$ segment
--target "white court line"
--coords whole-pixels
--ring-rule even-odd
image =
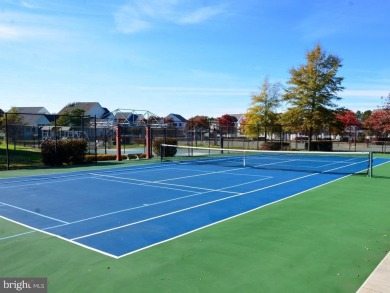
[[[320,175],[321,173],[313,173],[315,174],[310,174],[285,181],[257,189],[253,190],[243,193],[239,193],[234,195],[219,199],[204,203],[183,209],[168,213],[142,220],[120,226],[113,228],[100,231],[71,239],[72,241],[89,237],[117,230],[131,226],[150,221],[160,218],[168,216],[179,213],[193,209],[223,201],[237,197],[268,189],[288,183],[300,180],[306,178],[314,176]],[[325,173],[342,168],[343,167],[331,169],[323,173]],[[349,165],[354,165],[358,163],[354,163]],[[338,178],[340,179],[344,177]]]
[[[34,230],[32,231],[30,231],[22,233],[17,234],[4,237],[0,238],[0,241],[9,239],[18,237],[33,233],[38,232]]]
[[[146,203],[140,206],[138,206],[126,209],[116,211],[88,218],[83,219],[76,221],[63,225],[58,225],[42,229],[47,230],[61,227],[91,220],[120,213],[143,208],[148,208],[148,207],[166,203],[170,202],[184,199],[197,196],[202,195],[213,192],[222,192],[226,189],[230,189],[231,188],[253,183],[256,182],[267,180],[269,178],[262,178],[264,179],[260,179],[249,182],[244,183],[230,186],[215,190],[209,190],[205,192],[201,192],[195,193],[191,195],[174,198],[167,200],[158,202],[150,203]],[[237,194],[237,192],[229,192],[227,193],[233,194]]]
[[[226,192],[224,190],[229,189],[236,187],[254,183],[257,182],[271,179],[272,177],[266,177],[256,180],[249,181],[247,182],[234,185],[233,185],[215,190],[210,190],[213,191]],[[172,186],[177,186],[191,188],[195,188],[204,189],[199,187],[194,187],[185,185],[181,185],[169,183],[161,182],[162,181],[157,181],[153,183]],[[234,192],[227,192],[228,193],[236,193]]]
[[[178,191],[187,192],[193,193],[194,191],[164,186],[165,185],[170,185],[168,184],[158,184],[158,182],[142,180],[128,178],[116,177],[117,176],[102,175],[96,174],[97,177],[95,179],[99,180],[103,180],[115,182],[140,186],[145,186],[155,188],[166,189]],[[213,189],[197,187],[182,185],[178,185],[170,184],[173,186],[180,187],[184,187],[192,189],[199,190],[215,191],[217,190]],[[130,181],[142,182],[144,183],[135,183]],[[223,191],[222,192],[228,193],[232,193],[234,192]],[[104,177],[112,178],[114,179],[108,179]]]
[[[118,256],[113,255],[104,251],[88,246],[81,243],[77,242],[71,240],[56,234],[51,233],[28,225],[25,224],[0,215],[0,218],[16,224],[27,228],[32,230],[36,232],[40,232],[46,235],[57,238],[62,240],[76,245],[92,251],[97,252],[115,259],[118,259]],[[18,235],[21,236],[23,235]]]
[[[287,197],[258,207],[230,217],[198,228],[181,234],[159,242],[154,243],[150,245],[130,252],[119,256],[113,255],[101,250],[96,249],[78,242],[65,238],[55,234],[44,231],[10,219],[4,217],[0,215],[0,218],[4,219],[22,226],[32,229],[32,230],[46,234],[68,242],[84,248],[110,257],[115,259],[119,259],[121,258],[138,252],[158,245],[181,237],[203,229],[217,224],[240,216],[251,212],[265,207],[285,200],[296,196],[311,190],[313,190],[326,185],[345,178],[351,176],[350,174],[336,179],[300,192]],[[373,167],[375,168],[381,165],[388,163],[389,162],[385,162]],[[318,174],[310,174],[313,175],[319,175]]]
[[[19,210],[32,214],[36,215],[40,217],[46,218],[52,220],[66,224],[69,224],[69,222],[64,221],[51,217],[41,214],[35,212],[22,208],[12,205],[6,203],[0,202],[2,204],[5,206],[6,206]]]
[[[169,181],[195,177],[206,176],[210,175],[226,173],[233,172],[236,170],[240,170],[243,168],[233,168],[235,169],[230,169],[221,171],[209,172],[201,174],[191,175],[179,177],[171,178],[162,180],[152,181],[154,183],[159,183]],[[234,174],[234,173],[230,175],[239,176],[246,176],[246,174]],[[271,176],[260,176],[263,177],[267,177],[272,178]]]
[[[163,201],[151,203],[146,203],[140,206],[138,206],[126,209],[116,211],[92,217],[79,220],[72,222],[66,224],[53,226],[42,229],[43,230],[48,230],[52,229],[66,226],[83,222],[103,217],[121,213],[133,210],[140,209],[167,203],[197,196],[202,195],[209,193],[219,191],[217,190],[210,190],[206,192],[203,192],[195,193],[191,195],[174,198]],[[229,193],[236,194],[238,193],[236,192],[237,193],[232,192]]]
[[[55,180],[59,178],[47,180],[37,180],[37,182],[33,182],[26,184],[21,184],[11,185],[1,186],[0,184],[0,189],[6,189],[23,187],[30,186],[36,186],[50,184],[55,184],[60,182],[64,182],[77,180],[86,179],[83,177],[73,177],[75,178],[70,178],[62,180]],[[13,182],[11,183],[15,183],[17,182]]]
[[[200,204],[190,207],[182,209],[168,213],[157,216],[142,220],[127,224],[113,228],[100,231],[71,239],[73,241],[105,233],[117,230],[131,226],[150,221],[175,214],[194,209],[219,202],[234,198],[252,193],[267,189],[284,184],[295,181],[305,178],[318,175],[318,173],[314,173],[316,174],[311,174],[303,176],[271,185],[261,188],[253,190],[243,193],[239,193],[234,195],[219,199]]]

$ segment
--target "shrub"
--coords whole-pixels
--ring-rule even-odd
[[[116,154],[97,154],[96,157],[97,161],[103,161],[116,160]],[[95,160],[95,156],[94,154],[90,154],[85,156],[85,161],[89,163],[94,162]],[[126,160],[128,157],[125,155],[121,155],[122,160]]]
[[[310,145],[310,150],[313,151],[331,151],[333,150],[333,146],[332,141],[312,141]],[[308,143],[305,143],[305,149],[308,150]]]
[[[260,147],[261,150],[288,150],[290,145],[290,144],[285,142],[281,142],[277,141],[279,142],[264,142]]]
[[[76,164],[80,164],[84,163],[84,159],[87,148],[87,141],[83,139],[77,139],[73,140],[58,140],[57,142],[54,140],[46,140],[41,144],[41,148],[42,160],[45,165],[50,166],[61,166],[64,164],[71,165]]]
[[[152,143],[153,152],[158,156],[162,155],[161,154],[160,149],[161,151],[161,144],[177,145],[178,143],[176,138],[172,138],[166,137],[168,138],[159,137],[157,138],[155,138]],[[168,157],[172,157],[176,155],[177,149],[176,147],[165,147],[165,152],[164,156]]]

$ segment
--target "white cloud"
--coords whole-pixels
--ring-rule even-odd
[[[9,26],[0,24],[0,39],[13,39],[17,38],[22,34],[19,30],[14,27]]]
[[[375,97],[379,99],[382,96],[386,96],[389,92],[389,90],[345,90],[341,95],[341,96],[348,97]]]
[[[14,26],[2,24],[0,22],[0,40],[10,40],[12,41],[23,40],[27,38],[39,38],[47,36],[51,35],[50,34],[47,30],[35,28],[31,28]]]
[[[210,7],[211,6],[207,7],[203,7],[198,9],[181,17],[177,20],[177,23],[182,24],[195,24],[203,22],[212,17],[222,13],[224,9],[220,6]]]
[[[182,25],[199,24],[211,18],[221,14],[225,11],[224,6],[219,5],[207,6],[194,5],[188,1],[166,0],[152,0],[148,1],[138,0],[132,0],[120,7],[114,15],[117,30],[123,33],[134,33],[150,29],[158,25],[170,23],[173,24]]]

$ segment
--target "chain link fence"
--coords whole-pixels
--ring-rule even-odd
[[[87,149],[86,154],[92,155],[107,154],[116,154],[116,136],[115,125],[109,125],[107,121],[87,116],[55,115],[23,113],[4,113],[0,121],[0,170],[6,170],[20,168],[42,167],[41,146],[42,142],[49,139],[57,142],[61,140],[82,139],[87,140]],[[175,138],[179,145],[229,148],[276,150],[307,150],[309,146],[307,133],[294,133],[286,132],[281,125],[266,126],[245,124],[228,126],[220,125],[211,121],[207,127],[180,128],[172,124],[151,125],[152,140],[156,138]],[[390,152],[390,140],[388,135],[378,135],[366,129],[351,128],[342,133],[331,133],[331,131],[323,131],[312,136],[311,150],[328,151],[368,151],[384,153]],[[121,125],[121,153],[126,155],[145,153],[146,142],[145,140],[146,124],[140,125]],[[244,128],[252,128],[251,137],[245,135]]]

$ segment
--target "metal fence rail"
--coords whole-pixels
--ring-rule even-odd
[[[116,126],[95,117],[50,114],[14,113],[4,113],[0,121],[0,170],[6,170],[20,168],[43,167],[40,152],[40,146],[43,141],[49,139],[56,141],[75,139],[84,139],[88,142],[86,154],[94,155],[103,154],[116,154]],[[175,138],[180,145],[250,149],[303,150],[308,150],[308,137],[303,133],[291,133],[284,131],[283,127],[279,125],[268,126],[254,125],[245,125],[225,126],[210,122],[208,127],[180,128],[173,124],[151,125],[152,139],[161,137],[166,138]],[[390,152],[390,139],[386,136],[372,136],[370,131],[348,131],[338,134],[334,134],[329,131],[324,131],[319,134],[313,135],[312,139],[314,148],[327,148],[315,150],[352,151],[367,151],[385,153]],[[132,125],[128,124],[121,124],[121,154],[136,154],[145,153],[145,124]],[[249,126],[255,130],[251,137],[246,136],[243,129]]]

